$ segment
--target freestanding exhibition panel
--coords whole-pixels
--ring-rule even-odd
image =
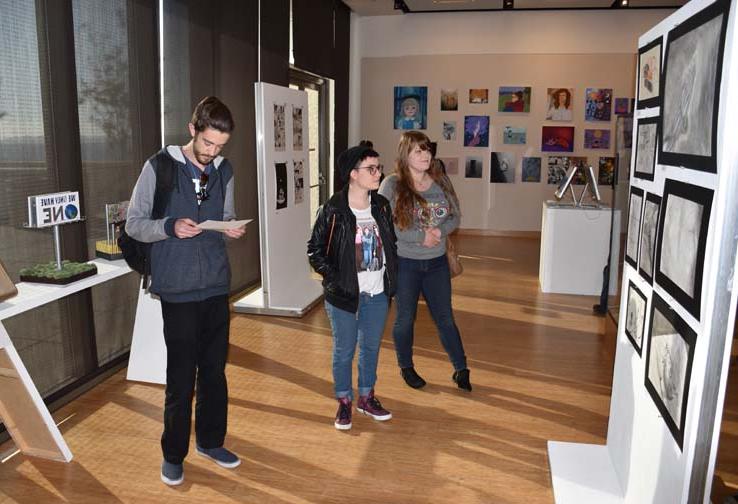
[[[638,108],[635,117],[628,226],[607,444],[602,446],[549,441],[549,456],[555,499],[558,504],[600,502],[625,503],[709,503],[735,317],[737,286],[735,276],[738,220],[738,143],[733,138],[738,126],[738,62],[735,3],[729,0],[692,0],[640,38],[636,92]]]
[[[255,85],[256,104],[257,160],[258,166],[261,276],[262,284],[260,288],[234,303],[234,311],[240,312],[290,316],[301,316],[322,296],[322,287],[312,276],[306,253],[306,246],[310,231],[310,210],[308,137],[309,125],[307,96],[306,92],[257,81]]]

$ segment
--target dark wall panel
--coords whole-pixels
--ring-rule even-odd
[[[289,27],[290,5],[289,0],[261,0],[261,81],[283,86],[288,86],[289,82]]]

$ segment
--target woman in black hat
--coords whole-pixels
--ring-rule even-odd
[[[307,249],[310,264],[323,278],[326,311],[331,322],[333,337],[333,374],[335,395],[339,403],[334,424],[339,431],[352,428],[352,408],[353,394],[352,377],[353,359],[357,342],[359,346],[357,411],[380,421],[387,421],[393,416],[381,404],[374,394],[379,349],[387,315],[389,300],[395,290],[397,265],[396,242],[389,201],[376,193],[382,171],[378,153],[364,144],[348,149],[339,156],[337,162],[338,173],[345,186],[323,205],[317,217]]]

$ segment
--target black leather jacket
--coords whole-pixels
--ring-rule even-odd
[[[307,251],[310,263],[314,270],[323,276],[324,295],[327,301],[338,308],[354,313],[358,312],[359,296],[359,289],[356,262],[355,240],[356,230],[356,219],[348,204],[348,186],[336,193],[320,210],[314,225],[311,237],[307,245]],[[371,212],[377,224],[384,250],[385,258],[384,292],[390,299],[395,293],[397,280],[397,248],[391,208],[387,199],[373,191],[370,196],[371,200]]]

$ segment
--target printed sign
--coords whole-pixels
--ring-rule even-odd
[[[31,227],[46,227],[78,221],[81,217],[79,198],[79,192],[62,192],[28,197],[28,205],[29,223]]]

